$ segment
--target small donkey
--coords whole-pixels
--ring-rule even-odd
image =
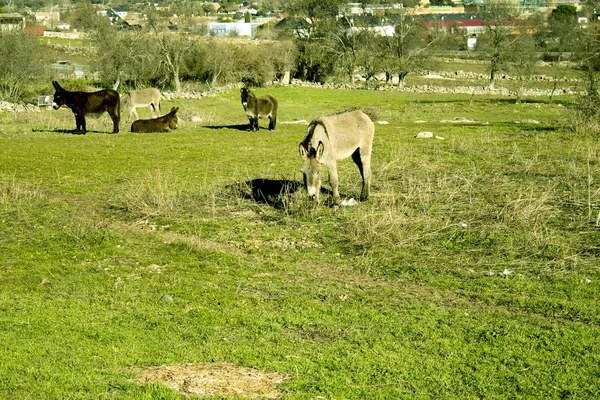
[[[173,107],[169,113],[161,117],[156,118],[152,119],[147,119],[137,120],[132,123],[131,128],[131,132],[143,133],[160,132],[166,132],[170,129],[176,129],[178,122],[178,118],[176,114],[180,107]]]
[[[277,114],[278,104],[277,100],[273,97],[269,95],[266,95],[258,98],[246,88],[241,88],[241,101],[250,123],[250,131],[258,131],[259,127],[258,122],[259,118],[269,118],[269,125],[268,129],[271,131],[275,130]]]

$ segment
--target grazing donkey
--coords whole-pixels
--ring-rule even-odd
[[[62,88],[57,81],[51,81],[56,91],[54,95],[54,109],[58,109],[64,105],[70,108],[75,115],[76,123],[76,133],[86,134],[86,114],[101,114],[107,111],[112,120],[114,125],[112,133],[119,133],[120,111],[120,105],[119,94],[115,90],[107,89],[94,92],[69,91]]]
[[[258,98],[246,88],[241,88],[241,99],[245,112],[249,119],[251,131],[258,131],[259,127],[258,122],[259,118],[269,118],[269,131],[275,130],[276,123],[278,104],[277,100],[273,97],[269,95],[266,95]]]
[[[305,159],[301,170],[304,176],[304,181],[309,197],[313,199],[318,203],[321,184],[321,170],[323,164],[329,171],[329,181],[332,188],[334,204],[340,204],[340,197],[338,189],[339,184],[337,169],[337,161],[352,156],[353,160],[358,167],[362,177],[362,190],[360,200],[367,200],[370,191],[371,171],[370,160],[374,134],[374,125],[370,118],[363,112],[356,110],[325,116],[321,116],[310,123],[305,136],[299,147],[300,155]]]
[[[155,88],[147,88],[145,89],[135,90],[125,93],[121,98],[121,112],[125,108],[129,108],[129,117],[128,122],[132,120],[132,115],[135,114],[135,120],[139,119],[136,109],[138,107],[144,107],[149,106],[153,117],[158,117],[160,114],[160,103],[162,96],[161,92]]]
[[[160,132],[166,132],[170,129],[176,129],[178,122],[178,118],[176,114],[180,107],[173,107],[169,113],[161,117],[150,119],[137,120],[132,123],[131,128],[131,132],[143,133]]]

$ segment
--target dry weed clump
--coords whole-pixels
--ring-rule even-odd
[[[550,203],[552,199],[552,195],[551,191],[547,191],[540,193],[536,193],[532,190],[518,190],[515,198],[510,199],[500,211],[498,219],[510,226],[514,226],[536,232],[542,230],[552,218],[556,216],[557,211]]]
[[[185,395],[202,396],[211,396],[254,399],[279,399],[283,395],[276,387],[290,377],[287,375],[275,372],[267,372],[255,369],[240,367],[233,364],[223,363],[197,363],[195,364],[170,365],[150,367],[142,370],[140,376],[133,381],[140,384],[161,383]]]
[[[0,205],[7,207],[14,206],[20,206],[25,201],[31,199],[38,199],[42,197],[42,194],[38,186],[25,183],[17,182],[17,179],[13,176],[9,177],[4,175],[0,175]]]
[[[119,200],[123,203],[122,206],[130,212],[146,217],[161,216],[170,216],[177,212],[179,207],[182,205],[184,196],[183,184],[179,182],[172,176],[159,170],[155,170],[147,173],[131,184],[124,192],[119,195]]]

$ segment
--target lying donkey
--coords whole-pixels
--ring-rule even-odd
[[[318,202],[321,183],[321,176],[322,164],[329,170],[329,180],[333,193],[333,204],[340,204],[340,197],[338,189],[339,183],[337,169],[337,161],[352,156],[353,160],[358,167],[362,177],[362,185],[361,200],[366,200],[370,193],[371,171],[370,160],[374,134],[374,125],[370,118],[361,111],[355,110],[332,115],[323,116],[316,119],[310,123],[305,136],[299,147],[300,154],[303,158],[304,162],[301,170],[304,176],[304,181],[309,197]]]
[[[265,118],[269,118],[269,125],[268,129],[271,131],[275,129],[276,123],[278,104],[277,100],[273,97],[269,95],[266,95],[258,98],[246,88],[241,88],[241,99],[245,112],[249,119],[251,131],[259,131],[258,119],[262,117]]]
[[[143,133],[160,132],[166,132],[170,129],[176,129],[178,122],[178,118],[176,114],[180,107],[173,107],[169,113],[161,117],[150,119],[137,120],[132,123],[131,128],[131,132]]]
[[[120,111],[120,98],[118,92],[111,89],[107,89],[94,92],[69,91],[62,88],[57,81],[51,81],[55,89],[53,108],[57,110],[64,105],[71,109],[75,116],[76,122],[76,133],[86,134],[86,114],[101,114],[107,111],[113,122],[113,133],[119,133]]]

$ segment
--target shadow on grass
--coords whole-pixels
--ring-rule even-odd
[[[252,200],[260,204],[266,204],[276,209],[280,210],[288,208],[293,195],[297,192],[304,190],[304,186],[301,182],[285,179],[270,179],[258,178],[251,180],[227,186],[227,188],[243,199]],[[322,186],[320,192],[323,205],[334,206],[331,202],[332,191]],[[304,200],[308,201],[308,197],[304,196]]]
[[[207,125],[203,126],[204,128],[213,129],[228,129],[242,131],[250,131],[250,125],[248,124],[238,124],[234,125]]]
[[[266,204],[276,209],[284,209],[287,201],[285,197],[292,195],[302,188],[302,184],[296,181],[285,179],[278,180],[274,179],[257,178],[252,180],[228,186],[228,189],[234,190],[239,197],[255,201],[257,203]]]
[[[77,135],[83,135],[85,134],[74,129],[32,129],[32,132],[48,132],[59,133]],[[98,133],[113,134],[113,132],[107,132],[91,130],[87,130],[86,133]],[[124,131],[119,131],[122,132],[126,132]]]
[[[509,122],[497,122],[490,124],[490,126],[503,127],[515,127],[522,131],[557,131],[561,129],[561,126],[557,124],[548,124],[540,123],[538,124],[530,122],[518,122],[513,121]]]

